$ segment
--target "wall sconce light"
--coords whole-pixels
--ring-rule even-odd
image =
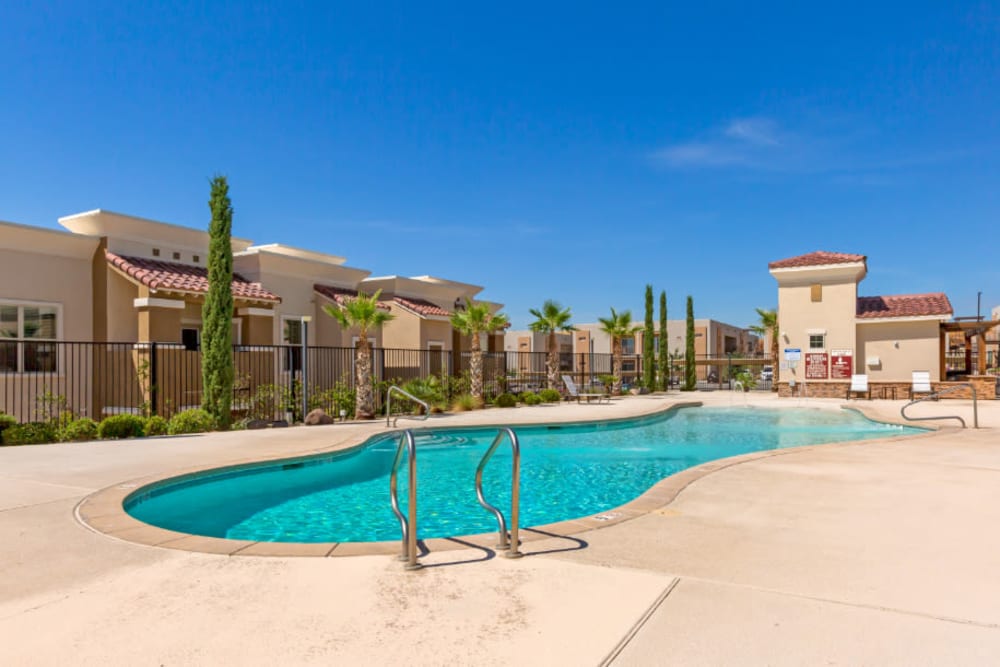
[[[893,344],[894,348],[899,349],[900,345],[899,340],[893,342]]]

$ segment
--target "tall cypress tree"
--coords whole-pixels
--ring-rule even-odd
[[[661,291],[659,302],[659,343],[658,366],[658,383],[661,391],[667,391],[669,388],[669,379],[670,375],[669,362],[669,342],[667,322],[667,303],[665,291]]]
[[[654,338],[653,291],[652,285],[647,284],[645,290],[645,323],[643,337],[643,385],[650,391],[655,391],[655,372]]]
[[[212,179],[209,205],[211,212],[209,249],[207,262],[209,287],[202,310],[202,407],[216,418],[220,428],[228,428],[230,422],[234,375],[234,366],[232,352],[232,322],[234,306],[232,293],[233,259],[231,241],[232,209],[226,176],[217,176]]]
[[[697,384],[695,357],[695,333],[693,303],[692,296],[687,296],[686,335],[685,366],[685,380],[683,388],[684,391],[695,391]]]

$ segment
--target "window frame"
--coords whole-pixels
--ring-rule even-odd
[[[809,333],[808,336],[809,350],[826,350],[826,333]],[[821,345],[814,345],[814,339],[818,338]]]
[[[64,314],[63,303],[32,300],[6,299],[0,300],[0,307],[12,307],[17,309],[16,338],[0,338],[0,342],[14,343],[16,347],[16,369],[12,370],[0,369],[0,373],[11,375],[60,375],[62,367],[62,347],[58,344],[63,341]],[[55,329],[53,338],[47,338],[25,337],[24,325],[25,319],[24,310],[28,308],[51,309],[55,311]],[[52,370],[25,370],[25,346],[39,343],[52,343],[54,350],[54,366]]]

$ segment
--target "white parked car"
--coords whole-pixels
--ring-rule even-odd
[[[760,375],[760,382],[768,382],[773,381],[774,375],[774,369],[772,365],[763,366]]]

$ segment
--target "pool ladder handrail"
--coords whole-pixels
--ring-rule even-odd
[[[504,555],[509,558],[519,558],[523,556],[519,549],[519,489],[520,467],[520,448],[518,439],[514,431],[508,427],[502,427],[498,432],[491,445],[482,458],[476,470],[475,483],[477,498],[481,506],[494,514],[498,524],[499,540],[497,547],[505,550]],[[482,478],[485,467],[506,436],[510,442],[512,450],[512,484],[511,507],[511,529],[508,536],[507,526],[503,513],[485,499],[482,486]]]
[[[966,422],[961,416],[955,415],[932,416],[920,417],[909,417],[905,412],[908,407],[927,400],[936,400],[941,396],[967,387],[971,390],[973,405],[973,416],[974,428],[978,429],[978,418],[977,395],[975,387],[972,383],[961,383],[956,385],[937,391],[918,399],[912,400],[900,408],[900,413],[903,418],[912,421],[921,421],[947,419],[955,419],[959,420],[963,428],[967,428]]]
[[[416,470],[416,447],[414,435],[411,430],[407,429],[401,434],[392,466],[390,477],[390,499],[393,512],[399,521],[402,534],[402,550],[399,559],[407,562],[404,569],[415,570],[423,567],[417,560],[417,502],[416,489],[417,485]],[[403,515],[399,506],[397,477],[399,468],[403,457],[404,449],[408,454],[408,517]]]
[[[416,397],[410,393],[395,385],[391,385],[387,392],[386,419],[386,426],[395,426],[396,422],[401,417],[419,420],[423,421],[428,419],[430,412],[430,407],[428,403]],[[410,400],[423,406],[423,416],[403,415],[396,415],[394,421],[391,410],[392,404],[392,393],[395,392]]]

